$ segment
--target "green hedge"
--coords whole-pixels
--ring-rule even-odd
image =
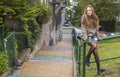
[[[115,31],[120,32],[120,21],[116,21],[115,27]]]
[[[0,75],[8,70],[9,70],[8,59],[8,58],[4,52],[0,51]]]
[[[105,31],[110,32],[114,32],[115,30],[115,20],[112,20],[108,21],[100,21],[100,24],[103,28],[104,26]]]

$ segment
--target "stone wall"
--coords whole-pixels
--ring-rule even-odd
[[[35,48],[32,52],[30,59],[31,58],[32,58],[36,52],[42,48],[44,46],[48,46],[50,42],[50,28],[52,24],[52,19],[51,21],[47,23],[42,25],[42,31],[41,35],[36,43]]]
[[[0,75],[0,77],[8,77],[8,76],[10,73],[10,71],[6,71],[6,72]]]
[[[50,41],[50,28],[52,24],[52,19],[51,21],[47,23],[42,25],[42,32],[37,41],[35,45],[35,47],[33,51],[31,53],[31,49],[30,48],[26,49],[25,49],[21,52],[24,52],[20,54],[23,56],[20,56],[17,62],[17,65],[20,66],[26,61],[34,57],[35,53],[40,50],[43,46],[48,46]]]

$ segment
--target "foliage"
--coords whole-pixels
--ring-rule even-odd
[[[95,11],[100,19],[101,22],[101,20],[104,21],[109,21],[115,19],[116,15],[117,17],[120,11],[120,7],[119,9],[120,5],[116,3],[111,2],[113,1],[107,0],[83,0],[85,1],[81,0],[80,3],[83,3],[79,6],[81,6],[82,12],[83,13],[84,8],[89,4],[93,5],[95,10]],[[112,7],[111,8],[111,6],[112,6]]]
[[[79,2],[77,3],[79,4],[72,9],[75,9],[77,10],[75,10],[75,14],[73,11],[72,21],[71,21],[74,27],[75,26],[79,26],[80,24],[81,14],[82,16],[85,7],[89,4],[93,5],[94,8],[96,13],[98,16],[100,20],[100,25],[104,27],[106,31],[112,32],[110,31],[115,31],[114,27],[115,29],[115,21],[117,16],[119,16],[120,10],[120,4],[119,6],[120,2],[119,4],[117,3],[110,2],[110,0],[73,0],[75,1]],[[79,8],[77,9],[76,9],[76,8]]]
[[[37,21],[40,25],[43,24],[47,23],[50,19],[51,18],[51,14],[52,8],[50,6],[46,6],[44,3],[41,7],[41,15],[40,13],[37,17]]]
[[[73,14],[71,23],[73,23],[71,24],[77,27],[80,27],[81,17],[82,13],[81,15],[81,10],[79,4],[78,6],[74,6],[73,9],[75,12]]]
[[[70,6],[71,4],[69,0],[67,3],[67,6]]]
[[[70,0],[68,3],[68,9],[65,11],[67,11],[66,16],[65,16],[67,21],[69,21],[70,20],[72,25],[77,27],[80,26],[81,13],[81,9],[79,5],[80,4],[77,4],[75,1],[74,4],[70,3]],[[76,3],[77,5],[75,5]],[[79,22],[79,23],[78,24],[78,22]]]
[[[26,23],[24,23],[24,28],[25,36],[27,36],[28,47],[34,48],[34,46],[39,36],[40,36],[41,30],[39,26],[39,25],[35,19],[31,20],[30,20]]]
[[[20,16],[24,16],[25,12],[29,10],[30,5],[29,5],[27,0],[21,0],[23,1],[19,0],[13,0],[11,1],[7,0],[3,0],[5,1],[1,1],[5,4],[1,6],[2,8],[1,7],[2,15],[5,13],[6,13],[6,17],[9,18],[23,18]]]
[[[116,21],[115,30],[120,32],[120,21]]]
[[[101,0],[95,3],[97,4],[94,4],[95,10],[101,21],[108,21],[116,19],[116,16],[118,16],[120,11],[119,6],[116,4],[112,2],[110,2],[107,0]],[[112,7],[111,8],[111,6],[112,6]]]
[[[110,20],[102,21],[101,19],[100,24],[101,26],[105,28],[103,29],[108,32],[114,32],[115,30],[115,18],[114,20]]]
[[[91,0],[83,0],[85,1],[82,0],[78,1],[80,0],[76,0],[79,2],[81,9],[82,14],[83,14],[84,8],[89,4]],[[81,3],[82,3],[82,4],[81,5]]]
[[[8,59],[5,53],[4,52],[0,52],[0,74],[1,74],[8,70],[9,69],[8,60]]]
[[[40,28],[42,27],[39,27],[43,24],[48,22],[51,16],[51,9],[52,11],[51,7],[45,4],[40,2],[30,3],[29,4],[29,0],[13,0],[11,1],[7,0],[3,0],[5,1],[1,1],[0,4],[1,4],[0,7],[0,16],[2,17],[4,16],[5,19],[7,19],[20,20],[23,24],[23,25],[25,36],[27,36],[27,38],[28,42],[27,42],[29,45],[29,47],[33,47],[33,45],[34,45],[37,38],[40,33]],[[36,21],[37,18],[37,23]],[[2,14],[6,14],[4,15]]]
[[[29,37],[31,36],[31,32],[29,30],[29,26],[25,23],[24,25],[25,35]]]
[[[30,4],[28,0],[13,0],[11,1],[7,0],[3,0],[5,1],[2,1],[5,5],[0,6],[1,7],[0,12],[1,15],[0,16],[3,16],[4,12],[6,14],[5,17],[8,18],[19,19],[24,22],[29,21],[27,20],[31,20],[37,17],[37,16],[41,16],[45,14],[43,13],[47,12],[47,14],[49,13],[47,11],[49,10],[47,9],[48,10],[44,9],[49,6],[46,6],[46,5],[42,3],[38,3]],[[49,16],[50,16],[50,15],[46,15]]]
[[[96,12],[100,20],[100,25],[104,27],[106,31],[111,32],[115,31],[115,24],[116,18],[119,14],[120,11],[119,6],[117,3],[110,2],[109,0],[102,0],[94,2],[94,5],[93,3]]]
[[[27,38],[27,36],[23,34],[16,34],[15,36],[17,41],[18,49],[19,52],[18,53],[20,52],[24,49],[28,48],[29,46]],[[18,55],[19,55],[20,54],[18,54]]]
[[[26,29],[26,32],[29,33],[30,31],[30,36],[27,35],[28,39],[28,42],[31,48],[33,49],[38,38],[40,36],[41,30],[39,26],[39,25],[35,19],[31,20],[27,22],[29,28]]]
[[[27,25],[27,23],[24,23],[23,29],[24,28],[24,34],[25,34],[25,36],[27,36],[27,39],[29,39],[32,33],[31,33],[31,31],[29,31],[29,26]],[[30,46],[30,45],[27,45]],[[29,44],[29,43],[28,44]]]

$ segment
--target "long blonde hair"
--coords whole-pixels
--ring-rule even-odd
[[[87,11],[87,7],[90,7],[92,11],[92,16],[91,17],[93,20],[93,24],[95,28],[97,28],[99,24],[99,20],[97,15],[96,14],[92,5],[88,5],[84,10],[83,19],[83,23],[84,23],[86,27],[90,28],[91,25],[89,19],[88,21]]]

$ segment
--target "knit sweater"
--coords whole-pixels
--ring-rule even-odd
[[[95,28],[93,23],[93,19],[89,17],[88,20],[89,20],[91,25],[90,28],[87,28],[83,22],[83,17],[82,15],[81,22],[81,31],[82,29],[81,39],[82,37],[84,41],[85,40],[89,37],[87,36],[94,36],[92,35],[97,34],[98,28],[99,27]]]

